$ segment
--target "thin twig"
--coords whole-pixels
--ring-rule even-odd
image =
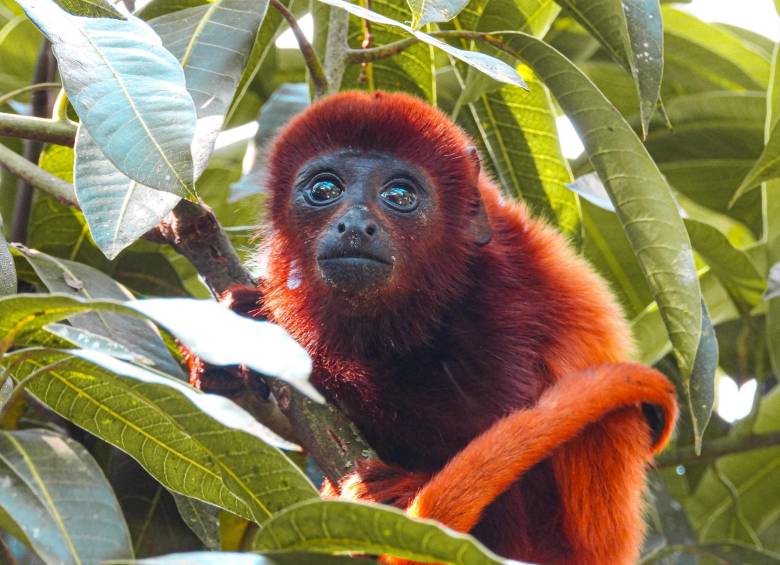
[[[743,437],[731,436],[714,439],[703,446],[701,454],[697,456],[692,447],[681,448],[665,452],[656,458],[656,465],[661,468],[671,467],[680,465],[703,464],[723,456],[759,449],[774,447],[780,447],[780,431],[763,434],[757,434]]]
[[[30,92],[47,89],[61,88],[61,84],[57,82],[42,82],[15,89],[1,96],[0,97],[0,106],[15,98],[20,95]]]
[[[328,84],[321,64],[311,44],[305,36],[291,12],[278,0],[270,0],[272,6],[284,17],[294,34],[315,87],[315,93],[317,98],[324,96],[328,91]]]
[[[396,55],[421,41],[415,37],[406,37],[406,38],[381,46],[365,49],[347,49],[347,61],[354,64],[382,60]],[[441,30],[428,33],[430,36],[447,39],[464,39],[481,41],[516,56],[515,52],[510,47],[500,40],[497,36],[505,32],[492,32],[488,33],[460,30]]]

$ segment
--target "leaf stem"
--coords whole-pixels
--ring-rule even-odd
[[[317,98],[324,96],[328,91],[328,84],[320,61],[311,44],[305,36],[291,12],[282,4],[280,0],[270,0],[271,5],[281,14],[288,23],[294,34],[315,87],[315,93]]]

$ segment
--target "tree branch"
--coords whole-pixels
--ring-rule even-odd
[[[39,141],[72,147],[75,141],[76,125],[69,122],[5,113],[0,113],[0,136],[8,136]]]
[[[415,37],[409,37],[381,46],[365,49],[347,49],[347,61],[352,64],[372,62],[388,58],[396,55],[421,41]],[[516,53],[496,36],[505,32],[489,32],[491,33],[460,30],[441,30],[428,33],[428,35],[444,39],[460,39],[477,40],[491,45],[516,57]]]
[[[737,436],[728,436],[712,440],[702,446],[701,455],[697,456],[694,451],[693,447],[680,448],[663,453],[656,458],[656,464],[659,468],[674,467],[672,466],[706,463],[723,456],[759,449],[774,447],[780,447],[780,431],[753,435],[743,437]]]
[[[41,190],[67,204],[77,207],[77,201],[73,185],[62,180],[35,165],[4,145],[0,144],[0,163],[16,176],[29,182],[32,186]]]
[[[311,44],[303,33],[291,12],[278,0],[270,0],[272,6],[284,17],[294,34],[315,87],[315,94],[317,98],[324,96],[328,91],[328,83],[320,61]]]

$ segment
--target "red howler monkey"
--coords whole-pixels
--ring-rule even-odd
[[[656,370],[625,361],[631,357],[630,330],[606,285],[551,227],[529,215],[524,205],[503,200],[493,182],[482,171],[471,139],[437,110],[408,95],[352,92],[332,96],[312,105],[279,133],[270,153],[268,176],[270,223],[263,251],[268,269],[258,289],[242,290],[239,307],[283,325],[311,354],[315,365],[311,381],[352,419],[384,462],[367,464],[330,492],[398,505],[415,515],[437,519],[454,529],[469,531],[502,556],[535,562],[585,565],[626,564],[636,561],[643,531],[641,505],[645,469],[652,455],[667,442],[676,416],[673,386]]]

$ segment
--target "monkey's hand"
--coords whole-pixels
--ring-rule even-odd
[[[240,366],[218,367],[207,364],[184,346],[179,346],[188,368],[190,385],[206,392],[222,395],[234,399],[248,391],[252,393],[259,393],[266,397],[268,393],[266,385],[258,378],[245,368]],[[263,296],[259,288],[238,285],[230,288],[221,295],[219,301],[227,306],[234,312],[242,316],[260,320],[265,319],[261,314]]]
[[[399,467],[386,464],[376,460],[367,460],[359,463],[356,471],[344,477],[339,483],[338,488],[326,479],[321,490],[322,497],[329,498],[338,496],[351,500],[382,503],[404,509],[412,502],[417,494],[433,475],[429,473],[409,471]]]

